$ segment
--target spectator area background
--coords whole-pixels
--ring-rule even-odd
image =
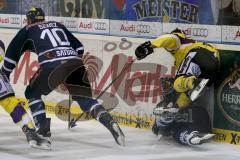
[[[25,24],[25,13],[30,7],[35,6],[43,8],[49,20],[53,19],[64,23],[71,31],[83,33],[98,34],[129,37],[154,38],[164,33],[170,32],[173,28],[178,27],[186,31],[186,34],[200,40],[218,43],[240,43],[240,38],[239,26],[240,20],[239,16],[240,10],[240,3],[236,0],[153,0],[0,0],[0,27],[15,28],[22,28]],[[89,30],[85,29],[91,27],[96,29]]]

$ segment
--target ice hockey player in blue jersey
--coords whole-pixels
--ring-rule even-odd
[[[8,77],[15,67],[24,51],[29,50],[36,53],[38,56],[38,60],[40,67],[30,81],[30,82],[25,91],[25,95],[28,100],[30,109],[37,129],[37,133],[47,139],[49,148],[51,147],[50,136],[51,136],[50,129],[50,118],[46,118],[45,107],[43,100],[41,98],[42,95],[48,95],[53,90],[61,84],[65,84],[69,92],[72,96],[72,99],[78,103],[82,110],[88,113],[106,127],[112,134],[117,144],[124,145],[125,141],[124,135],[117,123],[113,119],[112,117],[99,102],[92,97],[92,92],[82,60],[82,56],[84,52],[84,48],[82,44],[72,33],[68,31],[64,25],[54,21],[45,21],[45,15],[41,8],[31,8],[27,13],[27,20],[28,24],[18,32],[9,45],[6,54],[6,58],[4,61],[4,65],[3,70]]]

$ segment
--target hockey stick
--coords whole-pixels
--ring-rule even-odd
[[[128,65],[123,68],[121,72],[120,71],[119,75],[117,75],[105,89],[96,97],[96,100],[98,100],[109,88],[119,77],[121,77],[124,72],[128,69],[129,69],[136,59],[134,59],[129,63],[128,64]],[[73,119],[69,122],[69,126],[72,128],[76,126],[76,122],[84,115],[82,114],[89,114],[87,113],[83,113],[79,115],[75,120]]]
[[[200,79],[202,80],[197,83],[199,83],[190,93],[190,97],[191,101],[195,101],[200,95],[200,94],[203,90],[207,84],[209,80],[210,79]]]
[[[69,93],[69,102],[68,106],[69,104],[68,108],[69,106],[68,119],[68,130],[70,130],[71,126],[70,122],[71,120],[71,107],[72,101],[72,97]]]

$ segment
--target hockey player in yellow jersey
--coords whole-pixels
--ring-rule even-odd
[[[138,46],[135,51],[135,55],[139,61],[154,52],[154,48],[163,48],[170,52],[175,59],[175,64],[177,68],[177,72],[175,77],[172,81],[173,85],[173,91],[167,95],[163,95],[164,100],[159,103],[155,109],[154,107],[153,114],[155,115],[156,119],[152,129],[156,135],[171,135],[180,143],[186,145],[198,145],[203,143],[210,139],[215,135],[211,133],[211,124],[209,116],[202,105],[195,101],[203,92],[208,86],[212,85],[219,69],[219,54],[217,49],[211,45],[191,39],[187,38],[185,34],[180,29],[176,29],[169,34],[163,35],[151,41],[148,41]],[[185,124],[175,118],[187,113],[190,109],[191,110],[193,122],[187,120]],[[163,94],[164,92],[164,86],[163,88]]]
[[[170,52],[175,59],[175,64],[177,68],[177,71],[174,83],[174,88],[177,93],[179,93],[178,99],[176,101],[177,106],[181,108],[182,107],[188,106],[189,103],[197,98],[205,85],[210,86],[213,82],[216,74],[219,68],[219,54],[217,49],[213,46],[209,44],[203,42],[199,42],[195,40],[187,38],[185,34],[179,29],[176,29],[169,34],[163,35],[151,41],[146,42],[142,44],[137,47],[135,53],[138,60],[145,58],[148,55],[154,52],[154,48],[160,48],[160,47],[164,48],[169,52]]]
[[[0,104],[4,109],[11,117],[14,123],[20,126],[26,136],[28,142],[31,147],[35,148],[39,148],[46,149],[45,147],[41,145],[44,140],[38,136],[35,132],[35,128],[31,119],[24,108],[19,102],[17,98],[15,97],[14,92],[10,84],[8,79],[2,71],[0,69]],[[4,44],[0,39],[0,60],[1,62],[4,58],[5,50]]]

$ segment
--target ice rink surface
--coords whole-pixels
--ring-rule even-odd
[[[55,117],[52,118],[52,150],[48,151],[30,148],[26,142],[25,137],[17,125],[15,126],[8,115],[2,113],[0,109],[0,160],[240,160],[240,147],[232,145],[213,142],[199,146],[193,147],[182,146],[170,139],[161,139],[159,142],[156,137],[149,131],[148,131],[122,126],[122,129],[126,136],[126,147],[121,147],[116,144],[109,131],[102,126],[96,121],[93,120],[84,122],[79,122],[78,126],[69,131],[67,129],[67,122],[61,121]]]

